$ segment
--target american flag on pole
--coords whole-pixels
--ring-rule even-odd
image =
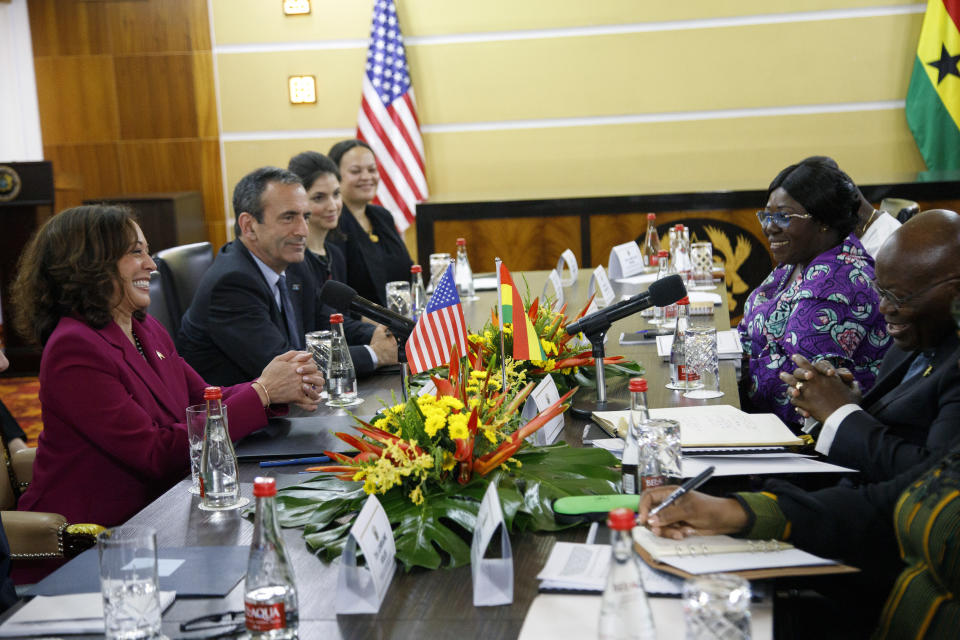
[[[380,178],[375,202],[390,210],[401,233],[414,221],[416,203],[425,200],[428,195],[424,164],[424,151],[403,41],[393,0],[376,0],[374,6],[370,42],[363,81],[362,100],[358,116],[357,137],[370,145],[376,156]]]
[[[467,332],[462,308],[454,281],[452,266],[449,266],[440,279],[424,312],[418,321],[406,344],[406,353],[411,372],[415,374],[449,363],[452,345],[457,344],[459,354],[466,354],[466,338]]]

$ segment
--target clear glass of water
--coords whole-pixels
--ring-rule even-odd
[[[97,540],[106,637],[110,639],[127,640],[159,637],[161,626],[161,615],[158,579],[156,532],[150,527],[121,526],[99,533]]]
[[[709,574],[692,578],[686,581],[683,591],[683,605],[685,617],[687,640],[749,640],[751,636],[750,610],[751,590],[748,581],[738,576],[730,574]]]
[[[307,350],[312,354],[315,363],[319,372],[326,375],[327,364],[329,360],[331,344],[333,333],[329,330],[322,330],[318,331],[308,332],[305,336],[305,342]],[[321,399],[327,398],[327,392],[325,388],[320,394]]]
[[[435,289],[437,282],[449,266],[451,261],[451,255],[448,253],[434,253],[429,255],[430,271],[430,281],[427,290],[432,291]]]
[[[713,261],[712,244],[709,242],[696,242],[691,244],[691,260],[693,269],[691,276],[693,288],[703,290],[714,289],[715,285],[713,281]]]
[[[412,318],[412,305],[410,283],[407,281],[392,281],[386,283],[385,287],[387,308],[407,318]]]
[[[199,474],[206,417],[206,404],[198,404],[186,407],[186,422],[189,448],[192,482],[189,492],[196,495],[200,494]]]
[[[685,336],[685,365],[688,369],[696,372],[702,384],[701,388],[688,391],[684,393],[684,397],[695,399],[709,399],[721,397],[725,394],[720,390],[719,371],[719,363],[716,328],[711,326],[689,326]]]

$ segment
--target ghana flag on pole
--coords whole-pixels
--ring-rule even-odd
[[[545,360],[546,357],[532,323],[525,310],[519,293],[505,264],[498,263],[500,288],[500,301],[502,310],[500,315],[501,331],[503,323],[509,319],[513,324],[513,360]]]
[[[957,66],[960,61],[960,0],[929,0],[921,31],[918,48],[906,101],[906,115],[908,123],[929,170],[935,171],[960,169],[960,71]]]

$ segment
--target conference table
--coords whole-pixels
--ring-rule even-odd
[[[509,606],[473,607],[470,568],[405,571],[399,566],[377,615],[336,615],[335,606],[339,561],[325,562],[312,554],[304,543],[302,529],[286,529],[282,532],[294,566],[299,597],[300,638],[517,638],[538,589],[537,577],[556,540],[584,542],[586,526],[553,533],[524,533],[511,536],[514,564],[514,600]],[[249,545],[253,524],[238,511],[209,512],[198,509],[199,498],[189,493],[189,476],[133,517],[128,524],[153,526],[158,532],[158,547]],[[639,314],[615,322],[607,343],[607,355],[623,355],[643,364],[649,384],[648,401],[650,408],[713,403],[739,405],[734,368],[730,361],[721,361],[721,388],[726,395],[716,400],[689,400],[663,386],[669,378],[669,366],[657,357],[655,344],[621,346],[618,334],[649,327]],[[178,599],[164,614],[163,632],[170,638],[191,636],[179,631],[179,623],[202,615],[243,610],[243,581],[224,599]],[[371,415],[394,392],[400,395],[399,374],[378,374],[360,381],[360,394],[366,401],[354,410],[359,415]],[[312,476],[297,474],[302,467],[261,468],[256,462],[241,463],[240,475],[243,496],[252,497],[252,480],[259,475],[274,475],[282,488]],[[476,300],[463,302],[468,328],[479,330],[497,302],[493,290],[478,292]],[[574,284],[563,289],[570,316],[578,312],[588,298],[589,272],[581,272]],[[561,438],[573,446],[580,446],[590,423],[567,412]],[[532,294],[540,294],[548,273],[532,272],[513,277],[523,292],[525,280]],[[314,423],[322,430],[325,419],[345,412],[322,406],[312,415],[300,415],[289,420]],[[713,321],[719,329],[730,328],[723,283],[716,288],[724,302],[714,308]],[[610,379],[608,398],[627,400],[625,377]],[[645,289],[647,285],[613,285],[617,295],[632,295]],[[675,616],[680,616],[678,599],[670,603]],[[754,637],[769,636],[769,630]]]

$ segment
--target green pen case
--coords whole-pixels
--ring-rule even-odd
[[[636,512],[639,507],[640,496],[628,494],[610,494],[602,495],[567,496],[554,500],[552,505],[556,521],[559,523],[572,524],[589,521],[605,522],[610,511],[617,508],[627,508]]]

